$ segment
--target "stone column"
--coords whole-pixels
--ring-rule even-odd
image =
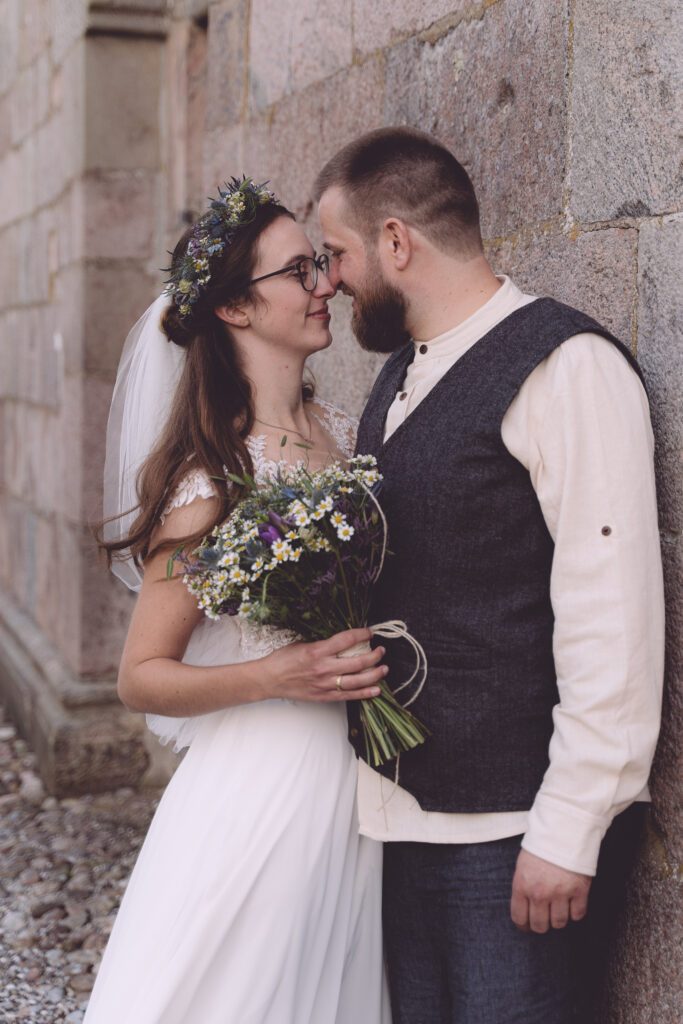
[[[149,762],[140,719],[127,714],[115,698],[115,674],[132,598],[99,564],[89,524],[100,516],[104,430],[115,369],[125,333],[156,292],[161,185],[161,96],[165,7],[163,0],[88,4],[79,0],[3,0],[4,50],[0,64],[0,250],[5,254],[0,279],[0,353],[3,365],[0,394],[4,444],[0,473],[0,691],[36,751],[47,786],[55,794],[107,788],[139,782]]]

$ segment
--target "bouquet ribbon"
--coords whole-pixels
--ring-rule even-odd
[[[398,620],[390,620],[368,627],[374,635],[387,639],[403,639],[410,645],[415,656],[415,667],[411,676],[397,687],[391,690],[394,696],[405,689],[417,680],[416,690],[406,701],[401,702],[403,707],[409,707],[417,698],[423,689],[427,675],[428,664],[425,652],[422,646],[408,630],[405,622]],[[369,641],[363,641],[336,656],[340,658],[349,658],[370,651],[371,646]]]
[[[405,708],[414,702],[420,694],[424,686],[427,676],[428,664],[425,652],[422,646],[408,630],[405,622],[398,620],[389,620],[384,622],[370,626],[373,635],[388,639],[404,639],[411,647],[415,656],[415,667],[411,676],[392,691],[394,696],[412,684],[417,680],[417,685],[413,694],[401,705]],[[386,807],[393,796],[399,784],[400,752],[396,755],[396,764],[392,788],[387,798],[382,800],[381,808],[384,813],[387,830],[389,825],[386,821]],[[337,658],[348,658],[372,650],[369,640],[357,644],[345,651],[338,654]]]

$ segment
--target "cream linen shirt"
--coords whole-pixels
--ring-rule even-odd
[[[554,729],[549,748],[550,763],[531,809],[519,812],[466,814],[423,811],[413,796],[360,761],[358,787],[360,832],[378,840],[447,843],[485,842],[523,833],[522,848],[556,865],[588,875],[595,874],[600,843],[613,817],[635,800],[648,800],[647,781],[659,728],[663,671],[663,589],[653,464],[653,440],[647,398],[638,377],[618,350],[602,336],[585,332],[567,340],[529,375],[502,420],[502,439],[507,449],[528,471],[555,548],[551,576],[551,597],[555,618],[553,646],[560,701],[553,710]],[[500,277],[501,287],[481,309],[453,330],[416,347],[415,358],[387,415],[385,441],[459,358],[499,322],[535,298],[520,291],[509,278]]]

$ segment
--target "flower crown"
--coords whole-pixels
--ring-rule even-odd
[[[269,183],[258,184],[252,179],[243,175],[241,180],[234,177],[223,188],[218,188],[219,198],[210,201],[210,208],[196,223],[184,254],[169,270],[170,274],[165,290],[178,307],[179,315],[184,318],[190,315],[192,308],[211,278],[210,258],[223,254],[225,249],[232,241],[237,230],[253,220],[260,205],[279,202],[274,193],[265,186]]]

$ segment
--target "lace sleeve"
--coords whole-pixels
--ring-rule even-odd
[[[212,481],[204,471],[199,469],[193,469],[185,476],[161,514],[160,519],[162,524],[172,509],[189,504],[197,498],[209,499],[216,496],[216,489]]]
[[[316,398],[315,403],[321,409],[322,415],[314,414],[328,432],[345,458],[350,458],[354,455],[358,425],[358,421],[339,408],[323,400]]]

